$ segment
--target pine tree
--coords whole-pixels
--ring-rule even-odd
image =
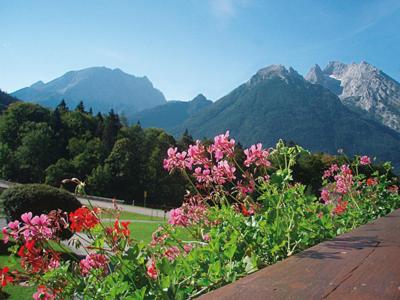
[[[83,113],[85,113],[85,108],[83,102],[84,101],[80,101],[75,110],[75,111]]]
[[[58,109],[60,113],[64,113],[68,111],[69,111],[69,109],[64,99],[62,99],[60,103],[57,105],[56,109]]]

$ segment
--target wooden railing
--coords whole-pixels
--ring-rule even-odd
[[[227,299],[231,300],[238,299],[254,300],[263,299],[341,299],[360,299],[364,300],[373,299],[400,299],[400,209],[375,221],[328,241],[319,244],[298,254],[243,278],[231,284],[204,295],[198,298],[202,300]]]

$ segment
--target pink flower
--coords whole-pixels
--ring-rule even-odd
[[[193,249],[193,245],[191,244],[184,244],[183,247],[186,254],[187,254]]]
[[[164,228],[163,227],[159,227],[156,231],[154,231],[152,235],[152,239],[150,245],[152,247],[154,247],[158,245],[163,244],[165,240],[169,237],[169,234],[164,232]]]
[[[29,213],[25,213],[21,215],[21,219],[25,224],[29,224],[29,225],[31,224],[32,214],[31,212],[27,212]]]
[[[10,222],[8,223],[8,227],[12,230],[18,230],[20,225],[20,222],[18,220],[14,220],[16,221]]]
[[[212,170],[213,181],[217,184],[221,185],[232,181],[236,178],[234,174],[236,170],[236,168],[232,166],[225,160],[218,162],[218,165],[213,167]]]
[[[340,167],[340,171],[345,175],[352,175],[352,171],[349,166],[350,165],[345,165],[347,164],[343,165]]]
[[[37,292],[33,294],[33,299],[36,300],[51,300],[55,299],[55,296],[51,293],[49,291],[44,285],[40,285],[37,290]]]
[[[7,227],[3,227],[2,229],[3,239],[4,244],[7,244],[9,241],[9,237],[10,237],[8,233]]]
[[[209,234],[208,233],[203,235],[202,236],[203,240],[207,242],[211,240],[211,238]]]
[[[271,164],[268,159],[269,155],[269,154],[268,150],[263,149],[261,143],[256,144],[258,145],[253,145],[249,148],[244,150],[244,152],[247,158],[244,162],[244,164],[248,167],[253,164],[257,166],[271,167]]]
[[[193,175],[199,183],[204,183],[206,186],[211,184],[213,180],[213,178],[211,175],[211,170],[209,169],[204,169],[203,171],[201,167],[197,167],[194,172]]]
[[[361,156],[360,159],[360,164],[363,165],[367,165],[371,163],[371,161],[370,157],[369,157],[365,155],[363,156]]]
[[[330,178],[328,177],[334,176],[334,175],[338,170],[339,172],[339,166],[338,168],[337,164],[332,164],[329,169],[325,170],[324,173],[323,177],[324,179],[326,178]]]
[[[207,157],[207,153],[205,147],[201,143],[198,139],[195,145],[190,145],[188,151],[188,156],[191,160],[192,165],[203,165],[203,167],[207,169],[211,167],[211,162],[209,158]]]
[[[158,271],[156,267],[156,265],[153,259],[150,259],[147,263],[146,265],[147,269],[147,273],[149,277],[155,280],[158,276]]]
[[[102,269],[105,274],[107,271],[107,267],[108,259],[105,255],[101,254],[97,254],[93,253],[95,254],[90,254],[86,256],[86,258],[81,260],[80,263],[79,263],[82,275],[85,276],[89,274],[92,269]]]
[[[329,203],[330,199],[330,194],[328,190],[327,189],[323,189],[321,192],[321,199],[325,204],[328,203]]]
[[[167,248],[166,251],[164,253],[164,257],[166,257],[169,261],[173,261],[180,255],[180,251],[178,247],[174,246]]]
[[[240,181],[237,184],[237,188],[240,194],[244,196],[248,194],[250,194],[254,192],[255,188],[255,183],[254,179],[251,179],[249,183],[245,184]]]
[[[219,135],[214,138],[214,144],[212,144],[209,151],[214,154],[216,161],[221,161],[224,156],[225,155],[229,157],[233,157],[234,156],[234,152],[235,140],[233,139],[229,139],[229,130],[224,134]]]
[[[207,207],[201,199],[197,196],[191,196],[189,195],[181,207],[174,209],[170,211],[169,224],[177,226],[181,226],[185,227],[191,225],[201,223],[208,223],[207,214],[208,212]]]
[[[168,223],[172,225],[179,226],[183,226],[185,227],[189,225],[189,221],[187,217],[181,208],[175,208],[177,209],[173,209],[170,211],[170,215]]]
[[[60,261],[58,259],[54,258],[53,257],[50,261],[49,266],[50,269],[56,269],[60,267]]]
[[[167,152],[168,158],[163,160],[163,165],[164,169],[170,171],[176,168],[177,169],[182,169],[182,170],[186,168],[191,169],[192,167],[192,161],[191,159],[187,157],[187,152],[183,151],[184,152],[178,152],[176,147],[174,148],[170,147]]]

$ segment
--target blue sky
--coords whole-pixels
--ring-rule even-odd
[[[128,73],[140,76],[146,75],[165,95],[167,99],[188,100],[201,92],[211,99],[216,100],[250,78],[258,69],[271,64],[282,64],[293,67],[303,75],[315,63],[325,66],[330,60],[340,60],[347,63],[365,60],[375,65],[400,82],[400,0],[311,0],[297,1],[222,0],[80,1],[36,1],[0,0],[0,88],[9,92],[31,84],[38,80],[48,81],[69,71],[94,66],[118,67]]]

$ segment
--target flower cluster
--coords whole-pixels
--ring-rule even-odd
[[[171,246],[166,249],[163,255],[170,261],[174,261],[180,254],[181,253],[178,247],[176,246]]]
[[[371,160],[370,157],[369,157],[365,155],[363,156],[361,156],[360,159],[360,164],[363,165],[367,165],[371,164]]]
[[[344,213],[346,210],[348,203],[348,201],[343,201],[341,197],[338,200],[337,204],[333,210],[333,214],[335,215],[339,215]]]
[[[169,224],[177,226],[181,226],[186,227],[190,225],[198,224],[203,223],[207,224],[208,222],[207,213],[208,215],[208,208],[202,199],[199,199],[199,197],[194,196],[189,198],[181,207],[174,209],[170,211]]]
[[[169,236],[169,234],[165,232],[163,227],[159,227],[157,230],[152,233],[152,239],[150,243],[151,248],[152,247],[156,247],[158,245],[162,245],[164,242]]]
[[[45,249],[44,245],[46,245],[49,240],[58,240],[57,233],[60,228],[62,228],[59,221],[51,218],[47,215],[43,214],[39,216],[35,216],[30,212],[21,215],[21,222],[17,220],[9,223],[8,226],[2,229],[4,242],[7,243],[9,241],[10,237],[21,244],[17,253],[21,258],[20,265],[27,271],[33,273],[44,272],[59,266],[60,254],[52,249]]]
[[[328,180],[333,177],[334,181],[327,184],[326,187],[321,190],[321,196],[320,198],[323,203],[329,203],[335,200],[337,201],[341,195],[345,195],[350,191],[354,184],[353,173],[349,166],[350,165],[345,164],[339,167],[335,164],[332,164],[329,169],[324,171],[323,179]]]
[[[257,145],[253,145],[249,148],[244,150],[245,156],[246,154],[246,159],[244,162],[245,166],[249,167],[254,164],[256,166],[270,167],[271,165],[270,161],[268,159],[269,155],[269,151],[262,148],[262,144],[258,143]]]
[[[177,151],[179,150],[175,147],[176,148],[169,148],[167,152],[168,158],[164,160],[163,165],[166,170],[170,171],[174,169],[184,169],[186,168],[191,169],[192,167],[191,159],[187,156],[187,152],[186,151],[180,152]]]
[[[218,161],[222,160],[224,156],[232,157],[234,156],[234,152],[235,140],[229,138],[229,131],[226,131],[226,133],[214,137],[214,142],[209,149],[209,152],[214,154],[214,158]]]
[[[69,214],[70,226],[71,230],[75,232],[80,232],[84,230],[89,230],[93,228],[100,223],[99,219],[97,216],[98,211],[93,211],[86,207],[82,207]]]
[[[108,257],[103,254],[99,254],[93,253],[94,254],[89,254],[83,259],[79,262],[81,273],[84,276],[88,275],[92,269],[98,269],[102,270],[103,274],[106,274],[107,270]]]

